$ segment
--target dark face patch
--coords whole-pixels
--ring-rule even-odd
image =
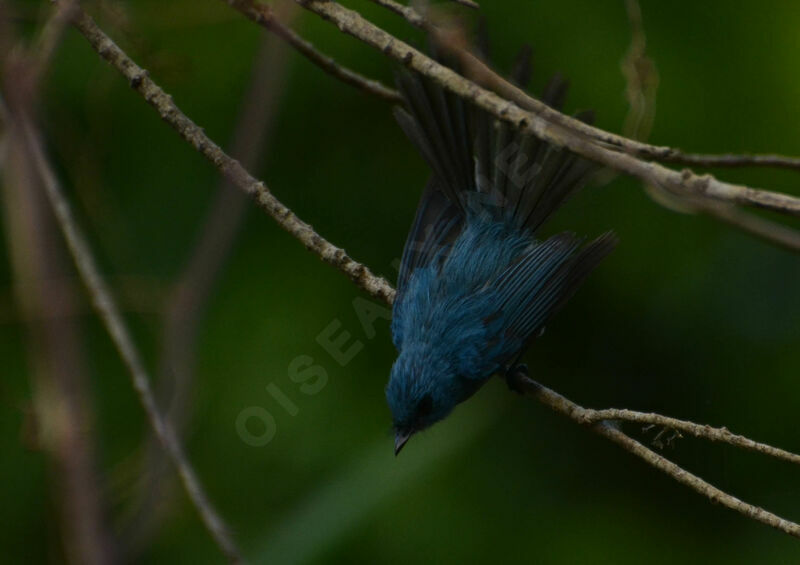
[[[425,394],[419,402],[415,411],[416,417],[416,422],[422,423],[426,421],[431,414],[433,410],[433,400],[430,394]]]

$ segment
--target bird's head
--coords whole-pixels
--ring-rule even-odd
[[[395,436],[395,455],[399,452],[412,435],[427,428],[446,417],[456,405],[467,398],[473,391],[467,391],[468,385],[445,360],[429,355],[423,350],[413,350],[401,352],[393,366],[389,382],[386,388],[387,401],[392,413]]]

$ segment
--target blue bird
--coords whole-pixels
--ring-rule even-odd
[[[457,405],[470,397],[495,373],[509,378],[526,367],[517,364],[525,348],[538,336],[554,313],[568,300],[585,277],[613,248],[617,240],[611,231],[582,247],[582,241],[571,233],[562,233],[543,240],[536,238],[540,227],[585,181],[595,166],[571,152],[522,134],[423,77],[406,71],[397,76],[405,106],[394,109],[397,121],[433,171],[422,197],[402,255],[391,327],[393,340],[398,352],[385,392],[393,420],[396,455],[414,434],[445,418]],[[542,100],[553,108],[561,108],[566,94],[566,82],[557,76],[547,85]],[[527,82],[527,56],[519,74],[518,84]],[[589,122],[592,116],[587,112],[578,118]]]

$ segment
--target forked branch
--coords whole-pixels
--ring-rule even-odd
[[[460,51],[466,74],[475,77],[475,82],[469,80],[371,23],[356,12],[346,8],[332,0],[295,0],[298,4],[336,25],[340,31],[352,36],[432,80],[451,92],[524,132],[531,134],[558,147],[564,147],[586,158],[681,196],[706,198],[765,209],[793,216],[800,216],[800,198],[776,192],[723,182],[710,175],[698,175],[690,170],[676,171],[652,161],[645,161],[629,151],[636,142],[585,124],[548,107],[497,75],[478,59],[464,50]],[[488,83],[492,90],[479,86]]]
[[[451,44],[466,66],[476,74],[473,80],[513,102],[522,108],[532,111],[549,121],[564,126],[597,142],[641,158],[671,163],[707,167],[764,167],[800,170],[800,158],[773,154],[706,154],[688,153],[673,147],[652,145],[638,139],[634,139],[609,132],[583,122],[551,108],[508,81],[460,46]],[[393,0],[372,0],[376,3],[403,17],[410,25],[437,34],[437,27],[427,18],[412,7],[401,4]],[[241,4],[260,5],[257,0],[238,0]],[[301,4],[310,4],[317,1],[327,0],[294,0]],[[636,17],[635,13],[628,16]]]
[[[96,24],[82,9],[74,18],[74,25],[84,36],[99,55],[113,66],[126,78],[133,89],[138,92],[179,135],[207,159],[237,187],[253,197],[258,205],[263,209],[284,229],[325,262],[336,267],[367,292],[379,299],[391,302],[394,296],[394,290],[386,280],[373,274],[366,266],[354,260],[342,249],[334,245],[318,234],[312,226],[303,221],[273,195],[263,182],[256,179],[237,161],[228,155],[179,109],[171,97],[149,77],[148,73],[127,56]]]

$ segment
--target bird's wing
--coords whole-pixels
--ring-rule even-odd
[[[436,255],[450,245],[461,229],[462,217],[458,210],[442,192],[437,183],[432,179],[424,191],[417,208],[417,212],[405,245],[401,260],[397,286],[398,296],[402,296],[406,289],[413,271],[429,265]]]
[[[558,234],[534,246],[499,276],[492,285],[497,297],[497,313],[489,317],[511,344],[515,342],[517,350],[528,342],[548,320],[574,293],[585,278],[616,245],[616,237],[609,231],[579,250],[580,242],[574,235],[567,233]],[[498,356],[511,355],[518,351],[497,352]]]
[[[407,318],[405,296],[415,270],[431,265],[434,258],[441,258],[466,222],[501,222],[514,231],[531,235],[584,183],[594,165],[571,152],[524,134],[418,74],[402,70],[396,79],[405,104],[394,110],[398,123],[429,165],[433,175],[421,201],[402,259],[392,327],[395,344],[400,348],[403,337],[403,320]],[[537,244],[494,282],[504,298],[503,316],[493,319],[503,321],[507,332],[525,340],[570,296],[583,278],[610,249],[612,237],[605,235],[579,252],[577,240],[571,236],[561,235]],[[557,75],[546,88],[541,101],[555,108],[560,108],[566,96],[567,82]],[[528,56],[523,54],[517,67],[517,82],[524,85],[529,64]],[[438,53],[434,42],[432,56],[459,71],[457,67]],[[589,122],[592,114],[584,113],[579,118]]]
[[[423,193],[418,206],[416,216],[407,238],[400,264],[392,321],[392,332],[394,343],[399,349],[402,345],[404,323],[406,319],[405,302],[406,295],[413,274],[416,270],[431,266],[439,267],[453,242],[461,231],[463,226],[463,217],[459,210],[442,192],[436,181],[432,179]]]

